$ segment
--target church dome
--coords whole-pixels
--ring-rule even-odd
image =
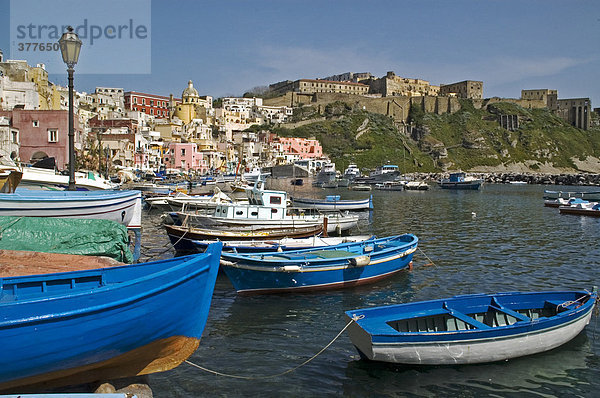
[[[195,99],[199,98],[199,94],[197,90],[193,87],[193,84],[191,80],[189,80],[188,85],[188,87],[183,91],[182,96],[182,100],[184,103],[195,102],[195,101],[191,99]]]

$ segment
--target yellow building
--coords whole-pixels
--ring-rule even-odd
[[[185,126],[195,119],[201,117],[203,114],[206,119],[206,109],[212,108],[212,97],[209,96],[201,97],[198,92],[193,86],[191,79],[188,83],[188,87],[183,91],[181,104],[177,104],[175,107],[173,116],[179,118]],[[204,110],[200,109],[204,107]]]

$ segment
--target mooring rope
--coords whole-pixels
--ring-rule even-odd
[[[151,256],[145,256],[150,260],[159,256],[171,250],[171,249],[175,249],[176,251],[175,247],[187,234],[190,230],[191,227],[185,231],[175,243],[168,242],[162,247],[166,247],[168,248],[164,250]],[[145,246],[144,249],[148,249]]]
[[[236,375],[220,372],[203,367],[188,360],[185,360],[185,363],[204,371],[210,373],[220,376],[239,379],[249,380],[264,379],[268,379],[282,376],[292,372],[298,369],[307,364],[316,358],[331,346],[342,334],[352,323],[360,319],[364,318],[364,314],[359,316],[354,316],[336,336],[326,345],[314,355],[300,364],[283,372],[271,375],[255,376],[250,376]]]
[[[425,266],[432,265],[437,266],[425,253],[420,247],[417,247],[420,253],[424,255],[430,263],[426,264],[425,265]]]

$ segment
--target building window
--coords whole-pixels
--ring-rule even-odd
[[[18,133],[15,131],[13,131],[12,134],[12,143],[18,143]]]
[[[182,148],[181,151],[181,156],[185,156],[185,148]]]
[[[58,130],[56,129],[48,129],[48,142],[52,142],[53,143],[58,142]]]
[[[32,121],[33,127],[39,127],[39,120],[34,120]]]
[[[145,105],[146,103],[145,98],[142,99],[142,104]]]

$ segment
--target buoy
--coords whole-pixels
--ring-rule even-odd
[[[408,270],[411,271],[413,270],[413,261],[410,261],[408,265]]]
[[[476,216],[476,212],[472,212],[471,214],[474,219]]]

